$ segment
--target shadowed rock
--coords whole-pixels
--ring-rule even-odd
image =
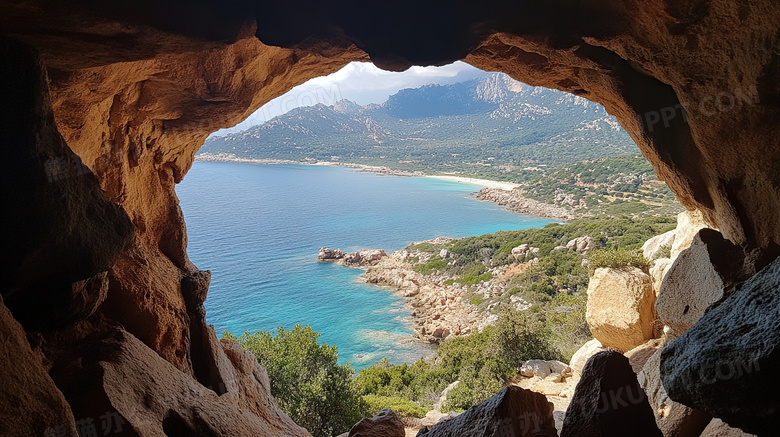
[[[627,358],[618,352],[605,351],[593,355],[585,366],[563,423],[561,437],[664,437],[656,425],[652,410],[645,394],[640,386]]]
[[[344,434],[345,437],[405,437],[404,424],[392,409],[387,408],[377,413],[374,417],[368,418],[364,418],[352,427],[349,433]]]
[[[553,404],[547,401],[546,396],[515,386],[510,386],[504,388],[494,396],[480,404],[473,407],[452,419],[441,422],[430,429],[426,427],[421,429],[417,436],[434,437],[557,437],[553,415]]]

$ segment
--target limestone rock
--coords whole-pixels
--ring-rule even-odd
[[[493,437],[506,436],[529,437],[557,437],[553,415],[553,405],[547,401],[544,395],[520,388],[516,386],[510,386],[504,388],[494,396],[480,404],[455,417],[441,422],[431,428],[426,427],[420,430],[417,436],[434,437]]]
[[[537,376],[541,378],[545,378],[552,374],[556,374],[564,376],[571,376],[571,368],[566,364],[556,360],[526,360],[519,369],[519,373],[523,376],[530,377]]]
[[[697,210],[689,210],[678,214],[678,224],[675,230],[675,236],[672,242],[670,259],[675,259],[681,252],[689,247],[695,236],[701,229],[709,227],[709,225],[705,220],[701,211]]]
[[[776,432],[780,417],[780,402],[775,395],[780,354],[780,308],[776,301],[777,291],[780,287],[780,257],[739,286],[725,299],[716,306],[710,308],[694,326],[666,347],[661,354],[661,375],[665,389],[671,399],[710,414],[721,419],[729,425],[757,435],[771,435]]]
[[[579,378],[586,363],[596,353],[608,350],[608,348],[603,346],[597,339],[592,339],[587,342],[574,353],[570,361],[570,367],[575,378]]]
[[[655,296],[650,277],[637,268],[622,270],[599,268],[594,273],[589,282],[586,315],[587,322],[593,336],[604,345],[627,351],[645,342],[653,337],[653,323],[656,317],[654,308]]]
[[[661,258],[668,258],[671,251],[671,248],[675,239],[676,230],[671,230],[651,238],[646,241],[641,248],[643,253],[644,257],[650,260],[655,260]]]
[[[676,338],[696,323],[702,316],[708,307],[722,298],[724,291],[724,284],[720,276],[710,261],[709,248],[702,240],[697,232],[687,249],[682,250],[667,271],[661,283],[655,306],[658,315],[659,321],[670,328],[672,335]]]
[[[647,436],[664,437],[657,427],[647,398],[627,360],[621,353],[607,351],[598,353],[588,360],[574,394],[564,420],[561,437],[615,437],[622,436],[643,437]]]
[[[662,384],[660,373],[660,365],[661,349],[657,349],[647,361],[637,378],[640,385],[647,395],[649,403],[655,415],[656,423],[665,437],[698,437],[711,421],[712,416],[704,412],[696,410],[674,401],[669,398]]]
[[[405,433],[404,424],[392,409],[387,408],[377,413],[373,418],[364,418],[351,428],[347,437],[404,437]]]
[[[659,258],[654,261],[652,266],[650,269],[650,275],[653,283],[653,287],[657,295],[659,293],[660,287],[667,272],[669,268],[673,262],[670,258]]]
[[[52,380],[43,364],[43,357],[31,349],[22,326],[14,319],[0,296],[0,337],[3,343],[0,349],[0,435],[11,437],[41,436],[50,434],[71,437],[77,437],[74,416],[64,396]]]
[[[511,249],[511,253],[517,260],[524,260],[529,257],[533,258],[538,257],[540,249],[537,247],[533,247],[526,244],[522,244]]]

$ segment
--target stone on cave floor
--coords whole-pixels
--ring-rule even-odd
[[[697,323],[680,337],[666,346],[661,354],[660,371],[664,386],[670,398],[718,417],[729,425],[757,435],[772,435],[777,432],[777,425],[780,421],[780,402],[775,394],[780,388],[780,380],[777,375],[780,369],[780,308],[777,304],[777,291],[780,287],[780,257],[733,290],[730,296],[708,310]]]
[[[561,437],[664,437],[656,425],[652,410],[645,394],[640,386],[627,358],[615,350],[596,353],[585,366],[563,423]]]
[[[364,418],[352,427],[349,432],[340,435],[339,437],[405,437],[406,433],[403,423],[396,413],[389,408],[386,408],[370,418]]]
[[[604,346],[613,347],[622,351],[628,351],[644,343],[653,337],[653,327],[656,317],[654,305],[656,297],[650,276],[636,267],[622,269],[602,268],[596,269],[589,282],[586,315],[586,319],[592,335]]]
[[[553,416],[553,405],[547,401],[545,396],[517,386],[509,386],[504,388],[491,398],[469,409],[463,413],[451,419],[443,421],[430,428],[426,427],[422,428],[417,435],[427,437],[498,437],[502,436],[525,437],[558,437]]]

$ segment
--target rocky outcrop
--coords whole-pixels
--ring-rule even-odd
[[[357,252],[346,253],[338,249],[334,250],[324,247],[319,250],[318,261],[337,261],[339,264],[352,267],[365,267],[377,265],[381,259],[387,256],[384,250],[372,249],[362,249]]]
[[[670,399],[663,386],[660,371],[660,359],[662,350],[658,349],[647,361],[637,376],[640,385],[647,395],[649,403],[655,415],[656,423],[665,437],[698,437],[703,431],[711,420],[712,416],[704,412],[686,406]]]
[[[776,292],[780,286],[780,257],[741,285],[718,305],[709,309],[695,325],[662,351],[660,368],[664,386],[670,398],[686,405],[706,412],[721,419],[729,425],[757,435],[770,435],[775,432],[780,415],[780,405],[773,389],[777,384],[778,358],[778,333],[780,329],[780,308],[776,303]]]
[[[582,236],[571,240],[566,244],[566,248],[575,252],[584,254],[594,249],[598,248],[597,242],[593,238],[589,236]]]
[[[618,352],[599,352],[588,360],[576,389],[563,423],[561,437],[595,437],[642,436],[664,437],[656,426],[651,409],[646,396],[629,364],[628,359]]]
[[[529,246],[528,244],[522,244],[511,249],[511,255],[515,257],[515,259],[521,260],[525,260],[527,258],[533,258],[538,257],[540,249],[541,248]]]
[[[654,308],[655,296],[650,277],[636,267],[623,270],[598,268],[589,281],[586,319],[591,332],[602,345],[616,348],[622,351],[627,351],[642,344],[653,337],[653,323],[656,317]]]
[[[465,288],[455,283],[446,283],[451,277],[437,274],[424,275],[414,270],[414,264],[407,261],[413,255],[406,251],[398,251],[383,259],[374,266],[369,268],[361,277],[366,283],[396,287],[406,299],[406,303],[412,310],[413,326],[419,338],[436,344],[449,337],[465,335],[480,331],[498,318],[494,315],[480,312],[478,308],[462,298]],[[440,244],[443,240],[430,240],[425,243]],[[419,251],[413,256],[424,256]]]
[[[491,398],[469,409],[465,412],[451,419],[443,421],[431,428],[423,428],[416,436],[421,437],[447,437],[456,435],[460,437],[493,437],[506,436],[529,437],[557,437],[553,415],[553,405],[546,400],[545,396],[516,386],[510,386],[504,388]]]
[[[571,218],[570,212],[562,207],[537,201],[524,196],[521,189],[505,190],[497,188],[483,188],[475,194],[476,199],[491,202],[499,206],[504,206],[507,210],[518,213],[553,219],[567,220]]]
[[[341,435],[340,437],[403,437],[406,435],[404,425],[400,418],[391,409],[386,408],[371,418],[364,418],[352,427],[349,432]]]

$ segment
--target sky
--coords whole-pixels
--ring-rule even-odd
[[[252,126],[263,123],[294,108],[302,106],[311,106],[321,103],[329,106],[342,99],[351,100],[361,105],[372,103],[382,104],[391,95],[402,89],[415,88],[432,83],[445,84],[460,82],[479,76],[482,71],[465,63],[459,61],[442,67],[420,67],[414,66],[403,72],[392,72],[381,70],[371,63],[353,62],[336,72],[326,76],[314,78],[294,88],[287,93],[270,101],[241,123],[232,128],[220,130],[211,135],[223,135],[247,129]]]

